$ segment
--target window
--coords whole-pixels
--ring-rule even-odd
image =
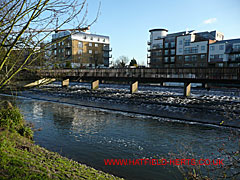
[[[233,44],[233,49],[240,49],[240,44],[235,44],[234,46]]]
[[[83,43],[82,42],[78,42],[78,47],[81,48],[83,47]]]
[[[210,59],[213,60],[214,59],[214,55],[210,55]]]
[[[185,56],[185,61],[190,61],[190,56]]]
[[[190,52],[190,48],[188,47],[186,48],[185,48],[184,52],[185,54],[189,54]]]
[[[224,57],[223,54],[220,54],[219,57],[219,59],[222,59],[222,61]]]
[[[69,49],[67,52],[66,50],[66,55],[71,55],[71,53]]]
[[[183,51],[183,49],[181,48],[179,48],[179,53],[182,53]]]
[[[98,54],[98,51],[95,51],[95,54]]]
[[[98,44],[95,44],[95,47],[98,47]]]
[[[93,40],[93,37],[91,37],[91,40]]]
[[[103,42],[105,42],[105,39],[103,39]]]
[[[165,50],[165,53],[163,54],[168,55],[169,51],[168,53],[168,50]]]
[[[171,47],[175,47],[175,42],[171,42]]]
[[[92,50],[89,50],[89,54],[92,54]]]
[[[82,49],[79,49],[78,52],[79,55],[83,54],[82,53]]]
[[[205,51],[205,46],[201,46],[201,51]]]
[[[183,43],[183,41],[181,40],[179,40],[179,45],[182,45]]]
[[[201,59],[205,59],[205,55],[203,53],[201,56]]]
[[[210,50],[214,51],[215,50],[215,46],[212,46],[211,45]]]
[[[92,47],[92,43],[89,43],[89,46]]]
[[[224,45],[220,45],[219,48],[219,50],[224,50]]]
[[[217,66],[219,67],[223,67],[223,63],[218,63]]]
[[[197,59],[197,55],[193,55],[192,57],[192,61],[196,61]]]
[[[171,49],[171,55],[174,55],[175,53],[175,49]]]
[[[165,48],[168,48],[169,47],[167,42],[166,44],[165,42]]]
[[[175,57],[171,57],[171,62],[175,62]]]
[[[167,64],[168,61],[168,57],[165,57],[164,60]]]
[[[185,46],[189,46],[190,44],[190,40],[185,40],[184,44]]]

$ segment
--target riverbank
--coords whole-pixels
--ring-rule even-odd
[[[92,168],[61,156],[57,153],[46,150],[46,149],[34,144],[32,140],[32,135],[31,130],[24,125],[24,121],[18,110],[12,107],[8,107],[0,110],[0,179],[105,179],[121,179],[114,176]]]

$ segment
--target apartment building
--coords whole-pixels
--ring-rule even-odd
[[[151,33],[150,38],[148,45],[150,45],[148,57],[149,58],[148,63],[150,67],[155,68],[163,68],[186,67],[207,67],[208,65],[209,49],[209,45],[218,41],[223,40],[224,36],[223,34],[217,31],[206,32],[186,31],[176,33],[168,34],[168,30],[164,29],[153,29],[149,31]]]
[[[53,53],[55,57],[55,61],[58,62],[61,67],[66,67],[66,64],[71,64],[72,68],[90,68],[105,67],[109,67],[109,59],[111,58],[110,51],[111,53],[110,45],[110,41],[108,36],[104,36],[82,32],[72,34],[68,31],[64,31],[53,34],[52,38],[52,42],[54,42],[53,47]]]
[[[208,62],[210,67],[240,67],[240,38],[238,39],[234,39],[218,41],[214,43],[209,46],[209,53]]]

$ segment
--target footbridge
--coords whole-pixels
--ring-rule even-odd
[[[131,93],[137,92],[138,87],[138,83],[153,83],[176,82],[180,82],[184,83],[184,95],[189,97],[191,90],[191,83],[201,83],[206,86],[208,83],[225,84],[229,84],[233,85],[240,84],[240,67],[218,68],[172,68],[171,69],[165,68],[160,68],[156,69],[150,68],[144,68],[140,69],[136,68],[110,69],[72,69],[50,70],[40,70],[31,72],[31,76],[39,79],[44,78],[50,78],[55,79],[62,80],[64,86],[68,86],[69,80],[86,81],[92,81],[92,89],[97,89],[99,85],[99,82],[110,81],[115,81],[130,82],[130,89]]]

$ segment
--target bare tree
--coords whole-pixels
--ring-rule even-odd
[[[121,56],[115,61],[114,66],[120,68],[124,68],[129,61],[129,58],[125,56]]]
[[[57,32],[59,28],[63,28],[71,24],[78,30],[83,30],[87,29],[97,20],[98,14],[97,12],[96,18],[91,23],[87,24],[87,0],[7,0],[9,1],[0,0],[0,88],[7,84],[18,72],[30,66],[34,61],[39,60],[39,56],[44,57],[45,52],[51,49],[52,42],[48,39],[53,32]],[[46,39],[50,42],[45,43]]]

